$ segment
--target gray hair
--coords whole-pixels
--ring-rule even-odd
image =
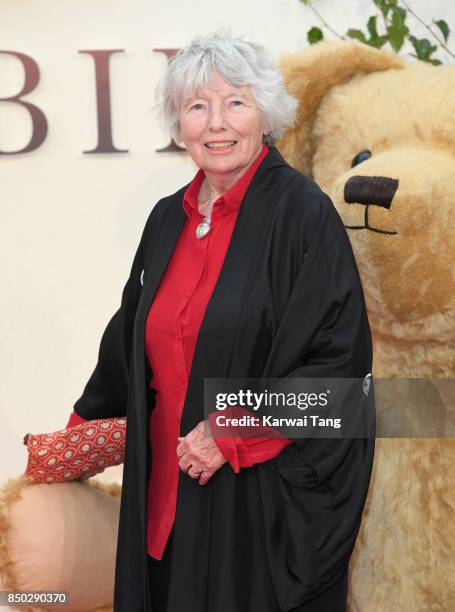
[[[204,86],[212,86],[216,73],[231,86],[250,86],[251,93],[263,115],[267,133],[264,137],[264,142],[273,145],[288,127],[294,125],[296,117],[297,100],[290,96],[285,88],[282,75],[268,51],[261,45],[245,41],[240,38],[235,38],[224,32],[217,32],[212,34],[195,38],[188,46],[183,48],[170,60],[168,68],[157,89],[157,99],[163,121],[175,141],[181,141],[178,116],[180,105],[184,95],[196,95]]]

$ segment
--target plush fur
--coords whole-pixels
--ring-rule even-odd
[[[19,505],[24,495],[27,503],[32,500],[30,507],[27,511],[32,521],[34,513],[47,506],[36,502],[49,496],[45,489],[52,487],[55,493],[58,486],[59,498],[67,497],[69,501],[75,493],[78,497],[84,488],[87,492],[95,488],[104,494],[116,498],[120,498],[121,486],[115,483],[105,485],[95,480],[91,480],[83,483],[79,482],[50,485],[46,484],[36,484],[29,476],[21,476],[7,481],[0,490],[0,584],[1,590],[19,592],[29,590],[28,583],[24,585],[21,580],[24,576],[23,567],[17,567],[23,563],[24,558],[17,558],[12,549],[11,542],[18,537],[22,540],[24,536],[17,533],[18,528],[22,533],[27,527],[22,528],[23,521],[18,519],[17,512],[22,518],[24,510],[19,511]],[[57,520],[53,527],[45,516],[40,516],[35,523],[45,528],[51,541],[71,543],[77,532],[70,512],[62,520]],[[57,579],[59,585],[64,572],[63,567],[60,578],[48,573],[52,564],[47,565],[44,558],[42,567],[35,567],[34,562],[30,564],[31,581],[35,586],[36,580],[36,574],[44,576],[46,585]],[[85,517],[88,519],[102,521],[107,517],[111,517],[111,513],[103,511],[105,504],[98,496],[95,507],[100,509],[99,517]],[[113,612],[111,607],[95,608],[91,607],[89,612]],[[38,609],[37,607],[20,606],[20,611],[31,612]],[[54,566],[59,564],[64,565],[63,555]],[[31,558],[37,559],[36,551],[32,550]],[[38,608],[44,612],[56,608]],[[29,546],[36,547],[35,537]],[[62,553],[57,548],[52,552],[56,554]],[[73,553],[83,555],[82,549]],[[101,570],[100,575],[106,574]],[[96,592],[93,597],[96,601]],[[53,530],[52,534],[47,530]],[[103,541],[98,544],[103,545]]]
[[[455,66],[434,66],[421,63],[407,64],[396,55],[355,42],[322,42],[301,52],[281,57],[281,66],[289,91],[300,101],[298,124],[286,133],[277,146],[290,163],[312,177],[332,199],[346,226],[365,226],[366,205],[370,229],[348,229],[364,289],[374,344],[374,375],[376,379],[420,378],[425,379],[455,379],[455,214]],[[358,612],[420,612],[425,610],[450,611],[455,610],[455,441],[451,438],[378,438],[371,484],[361,529],[351,563],[350,610]],[[438,432],[453,431],[453,400],[431,391],[418,418],[435,425]],[[378,402],[378,411],[395,411],[398,418],[415,420],[416,414],[399,415],[410,407],[405,392],[398,385],[396,393],[403,393],[402,401]],[[375,176],[396,180],[393,198],[387,182],[388,206],[376,206],[379,190]],[[368,149],[372,156],[351,168],[355,155]],[[360,190],[357,176],[366,177]],[[350,178],[353,192],[346,186]]]

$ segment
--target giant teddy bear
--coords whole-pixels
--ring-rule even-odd
[[[396,433],[413,431],[421,437],[378,438],[373,473],[359,537],[351,561],[350,610],[362,612],[455,611],[455,441],[447,436],[454,435],[453,387],[438,379],[455,379],[455,67],[403,62],[397,55],[355,42],[323,42],[301,52],[281,57],[281,66],[289,92],[299,100],[299,119],[294,128],[288,131],[277,145],[286,159],[299,170],[313,177],[334,202],[350,237],[363,285],[374,345],[373,374],[376,379],[426,379],[420,402],[411,401],[404,384],[389,385],[397,398],[377,408],[393,413],[383,415],[382,425],[402,419]],[[423,437],[435,432],[442,437]]]
[[[348,230],[364,287],[374,345],[374,375],[376,379],[453,379],[455,374],[454,344],[455,280],[452,263],[455,258],[454,224],[455,192],[455,67],[406,63],[395,55],[354,42],[322,42],[296,54],[282,57],[281,66],[290,92],[299,100],[299,121],[278,143],[282,154],[298,169],[313,177],[332,198]],[[351,612],[414,612],[455,610],[455,531],[454,442],[448,438],[412,438],[378,438],[372,477],[362,525],[351,562],[349,605]],[[73,609],[87,610],[106,605],[112,596],[119,491],[99,484],[77,483],[31,486],[25,479],[5,484],[0,505],[0,576],[7,588],[69,588],[73,597]],[[439,434],[454,430],[449,398],[429,393],[424,404],[423,425],[427,412],[436,419]],[[411,404],[397,386],[397,398],[389,397],[384,409],[399,416]],[[48,550],[56,551],[53,558],[42,559],[43,531]],[[412,409],[398,425],[403,429],[415,416]],[[96,555],[85,556],[94,541]],[[76,576],[67,575],[70,567],[75,569]]]

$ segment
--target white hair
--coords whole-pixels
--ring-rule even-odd
[[[166,127],[176,142],[181,141],[178,116],[181,102],[184,96],[195,95],[206,86],[213,86],[215,75],[219,75],[225,82],[235,87],[249,86],[254,100],[262,112],[267,132],[263,141],[273,145],[287,128],[295,124],[298,101],[288,94],[285,88],[282,75],[270,54],[263,46],[233,37],[224,31],[195,38],[188,46],[183,48],[172,58],[156,92],[162,118]]]

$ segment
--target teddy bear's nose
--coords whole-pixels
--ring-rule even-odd
[[[346,203],[352,203],[364,205],[375,205],[390,208],[394,195],[398,187],[399,181],[391,178],[378,176],[353,176],[346,182],[344,190],[344,198]]]

